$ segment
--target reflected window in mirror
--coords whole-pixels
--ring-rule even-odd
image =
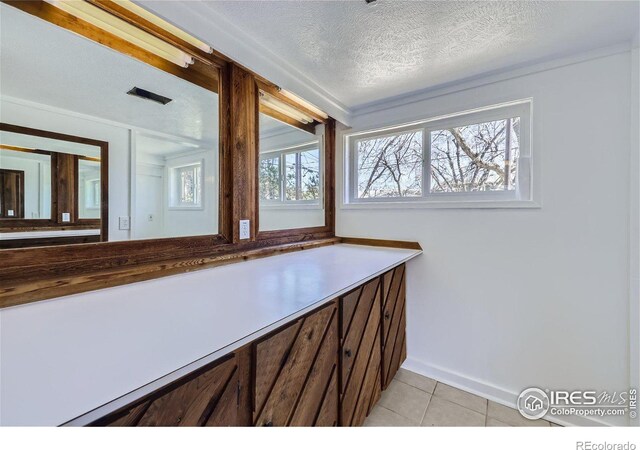
[[[321,125],[317,127],[318,133],[314,134],[274,118],[267,114],[261,112],[259,116],[259,147],[260,151],[259,166],[259,215],[260,231],[266,231],[324,226],[323,183],[323,138]]]
[[[79,184],[78,182],[79,196],[79,217],[82,219],[96,219],[100,218],[101,200],[100,161],[87,157],[78,159]]]

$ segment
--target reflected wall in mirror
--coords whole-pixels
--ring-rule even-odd
[[[211,66],[195,68],[198,62],[180,70],[181,78],[26,13],[0,2],[0,121],[11,124],[106,142],[109,148],[108,171],[108,241],[217,234],[219,211],[218,141],[219,135],[218,98],[219,72]],[[40,179],[16,165],[16,158],[3,152],[2,195],[2,214],[21,214],[26,219],[45,218],[57,221],[46,208],[48,194],[56,201],[56,193],[47,191],[44,177],[46,161],[32,155],[30,165],[39,167]],[[71,215],[69,223],[99,220],[102,183],[98,161],[78,157],[73,170],[77,173],[76,208]],[[15,246],[43,245],[31,229],[32,241],[13,239]],[[198,85],[183,79],[197,69]],[[149,100],[155,94],[167,98],[160,102]],[[80,234],[76,229],[66,230],[67,236]],[[27,232],[16,226],[11,232]],[[69,242],[61,240],[47,244]]]
[[[314,134],[275,119],[261,112],[259,116],[259,227],[260,231],[269,231],[323,226],[325,222],[323,195],[323,144],[322,125],[316,126],[318,133]]]
[[[134,229],[134,237],[138,239],[212,234],[211,230],[218,230],[218,154],[215,142],[203,140],[181,140],[177,138],[169,138],[148,134],[138,134],[135,140],[136,193]]]

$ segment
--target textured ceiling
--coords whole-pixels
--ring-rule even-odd
[[[262,46],[286,61],[327,91],[349,108],[391,97],[437,86],[499,70],[628,41],[638,33],[638,2],[574,2],[540,1],[461,2],[380,0],[374,5],[366,5],[364,0],[342,1],[226,1],[203,2],[192,7],[207,15],[213,24],[221,16],[243,33],[238,39],[249,39],[256,47]]]
[[[216,94],[114,51],[4,4],[0,4],[0,95],[10,96],[147,129],[185,138],[210,142],[217,140],[217,126],[210,126],[218,123],[218,98]],[[134,85],[174,99],[165,106],[125,94]]]

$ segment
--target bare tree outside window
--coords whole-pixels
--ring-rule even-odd
[[[259,195],[261,199],[268,200],[280,200],[280,194],[281,185],[280,180],[280,156],[270,158],[264,158],[260,160],[259,169]]]
[[[173,208],[183,208],[200,207],[202,203],[202,165],[198,163],[196,164],[173,168],[171,170],[171,186],[170,199],[170,206]]]
[[[320,158],[318,149],[314,149],[285,155],[285,196],[286,200],[315,200],[319,198],[320,180]]]
[[[430,132],[431,150],[431,193],[510,190],[515,190],[520,136],[520,117],[506,119],[434,131]]]
[[[357,141],[358,198],[401,197],[418,197],[422,195],[423,168],[423,131],[414,131],[405,133]]]
[[[318,148],[312,148],[308,150],[292,151],[288,153],[280,152],[275,156],[265,156],[260,159],[259,170],[259,194],[261,199],[282,202],[309,201],[318,200],[320,196],[321,175],[320,170],[320,152]],[[284,193],[280,190],[284,184]]]

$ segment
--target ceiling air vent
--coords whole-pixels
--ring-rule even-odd
[[[160,95],[137,87],[133,87],[127,94],[156,102],[165,105],[172,101],[172,99]]]

